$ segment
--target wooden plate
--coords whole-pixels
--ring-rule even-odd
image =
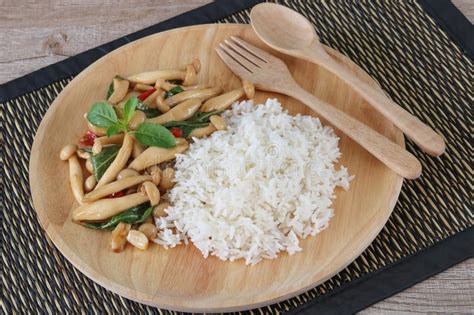
[[[266,305],[292,297],[313,287],[334,275],[355,259],[373,240],[385,224],[397,200],[402,184],[402,179],[348,138],[339,133],[343,164],[356,176],[349,191],[338,190],[334,204],[335,215],[327,229],[315,237],[310,237],[302,242],[303,252],[290,256],[285,254],[274,260],[266,260],[254,266],[246,266],[243,261],[223,262],[213,256],[205,260],[193,245],[166,250],[155,244],[145,252],[129,247],[121,254],[112,253],[109,248],[110,234],[86,229],[71,222],[71,210],[76,207],[69,187],[67,163],[60,161],[58,156],[63,145],[77,142],[86,129],[83,116],[93,102],[104,98],[106,88],[115,74],[126,76],[147,70],[182,67],[196,57],[200,58],[203,66],[198,80],[220,86],[228,90],[241,84],[213,51],[217,44],[231,35],[236,35],[269,51],[248,26],[227,24],[222,25],[202,25],[178,29],[150,36],[117,49],[88,67],[67,86],[52,104],[39,127],[33,146],[30,164],[30,181],[33,200],[40,222],[53,242],[66,258],[84,274],[106,288],[130,299],[163,308],[187,311],[222,311],[241,310]],[[403,146],[404,142],[402,133],[358,97],[353,91],[331,74],[310,63],[272,52],[284,60],[299,83],[320,98],[343,110]],[[257,92],[256,102],[277,97],[291,113],[314,114],[302,104],[285,96],[269,93]],[[357,74],[360,78],[377,86],[366,73],[349,60],[336,52],[328,49],[331,54]]]

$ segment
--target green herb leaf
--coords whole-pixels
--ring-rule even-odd
[[[143,111],[145,114],[147,118],[152,118],[156,117],[160,115],[160,112],[156,109],[148,107],[147,105],[141,102],[140,101],[137,105],[137,109]]]
[[[173,88],[166,92],[164,97],[165,99],[170,97],[176,94],[178,94],[184,91],[182,87],[178,85],[174,87]]]
[[[205,127],[210,123],[209,118],[213,115],[217,115],[223,111],[215,111],[211,112],[199,112],[189,119],[184,121],[175,121],[167,122],[162,125],[167,128],[177,127],[181,129],[183,133],[181,137],[185,138],[195,129]]]
[[[113,93],[114,91],[114,86],[113,81],[112,81],[109,86],[107,90],[106,97],[107,101]]]
[[[107,169],[114,160],[118,153],[120,146],[116,145],[111,145],[103,148],[100,153],[92,156],[91,158],[92,166],[93,164],[94,176],[98,182]]]
[[[117,123],[117,116],[112,106],[105,102],[98,102],[93,105],[87,115],[88,121],[95,126],[103,128],[108,128],[112,126]]]
[[[125,104],[124,107],[123,114],[123,118],[126,126],[128,124],[132,118],[139,102],[138,98],[136,96],[132,96],[134,97],[129,98]]]
[[[138,128],[134,134],[135,138],[142,144],[148,146],[153,146],[166,148],[170,148],[176,146],[176,140],[174,136],[170,132],[168,129],[159,124],[147,123],[142,123]]]
[[[110,218],[107,222],[99,223],[87,223],[83,225],[87,227],[93,229],[106,230],[112,230],[121,222],[132,224],[143,223],[152,213],[154,207],[151,207],[149,202],[145,203],[135,207],[130,208]]]
[[[123,127],[121,124],[115,124],[107,129],[106,133],[107,137],[110,137],[122,131],[126,132],[126,128],[125,131]]]

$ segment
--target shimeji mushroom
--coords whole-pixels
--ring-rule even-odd
[[[201,99],[193,98],[184,101],[171,109],[165,113],[159,116],[152,118],[148,119],[147,122],[161,124],[172,121],[182,121],[187,119],[193,116],[197,112],[200,107],[202,103]]]
[[[127,237],[129,232],[131,228],[131,224],[120,222],[115,228],[112,232],[111,245],[111,247],[114,252],[118,252],[122,251],[127,241]]]
[[[159,80],[183,80],[183,85],[191,85],[195,84],[197,72],[193,64],[190,64],[185,67],[185,70],[162,70],[150,71],[137,74],[126,78],[130,81],[134,83],[147,84],[155,84]]]
[[[242,81],[242,87],[233,90],[218,96],[208,99],[203,105],[201,109],[202,112],[221,111],[226,109],[230,106],[236,101],[245,95],[249,99],[253,98],[255,93],[254,85],[250,82],[246,81]]]
[[[94,140],[94,144],[98,142],[103,146],[113,144],[122,144],[123,142],[124,137],[124,133],[121,133],[110,136],[111,137],[105,136],[97,138]]]
[[[169,167],[168,167],[163,170],[161,180],[159,184],[159,188],[163,190],[167,190],[173,187],[175,183],[174,184],[175,175],[175,171],[173,168]]]
[[[201,138],[209,135],[218,130],[223,130],[226,128],[226,124],[224,119],[221,116],[217,115],[212,115],[210,118],[210,123],[205,127],[193,129],[187,137],[188,139],[197,138]]]
[[[128,80],[124,80],[119,78],[115,78],[113,81],[113,92],[108,99],[109,103],[115,104],[123,100],[126,95],[127,94],[130,82]]]
[[[106,198],[89,203],[85,203],[73,210],[72,217],[74,221],[85,221],[98,222],[103,221],[128,209],[142,204],[148,201],[149,199],[147,195],[140,192],[116,198]]]
[[[134,85],[133,90],[138,91],[147,91],[153,88],[153,86],[145,84],[138,83]]]
[[[135,141],[133,145],[132,151],[132,155],[133,159],[134,159],[140,155],[145,150],[143,145],[141,144],[137,141]]]
[[[77,156],[74,151],[68,158],[69,171],[69,175],[71,187],[73,195],[77,202],[82,203],[82,199],[84,195],[84,190],[83,185],[84,183],[82,169]],[[61,157],[64,157],[63,153]]]
[[[170,205],[167,201],[161,203],[153,209],[153,216],[156,218],[162,217],[167,215],[167,213],[165,211],[165,209],[169,207]]]
[[[184,152],[188,147],[188,142],[184,141],[174,147],[170,148],[153,147],[149,147],[141,154],[130,163],[129,168],[141,171],[151,166],[159,164],[163,162],[173,160],[177,154]]]
[[[120,171],[124,168],[127,162],[131,155],[133,147],[134,140],[132,136],[127,133],[124,136],[123,143],[116,156],[114,160],[111,164],[107,169],[98,182],[95,189],[96,189],[108,183],[113,181],[117,176]]]
[[[189,99],[198,98],[204,101],[217,95],[222,92],[222,88],[212,87],[214,88],[200,89],[190,90],[181,92],[170,97],[164,100],[164,103],[170,107],[172,107],[184,101]]]
[[[84,203],[91,202],[121,191],[127,188],[129,188],[150,180],[152,179],[152,175],[142,175],[136,176],[126,177],[110,183],[102,186],[83,196],[82,200]]]

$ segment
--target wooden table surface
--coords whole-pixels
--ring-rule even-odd
[[[209,0],[169,0],[151,1],[143,0],[131,1],[109,0],[102,1],[86,0],[81,1],[69,0],[18,1],[2,0],[0,4],[0,42],[5,43],[0,51],[0,84],[28,73],[107,42],[210,2]],[[474,314],[474,259],[470,259],[412,287],[364,310],[361,314],[438,313],[455,313]],[[474,18],[474,0],[453,0],[454,4],[473,22]]]

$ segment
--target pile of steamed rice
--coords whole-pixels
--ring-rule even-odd
[[[255,106],[250,102],[237,103],[223,115],[228,125],[227,130],[215,132],[207,138],[195,139],[188,151],[176,157],[176,184],[167,196],[172,206],[166,209],[168,216],[157,219],[156,224],[160,230],[159,235],[155,242],[166,247],[173,247],[183,242],[188,245],[189,239],[202,252],[203,256],[214,255],[223,260],[245,259],[246,264],[256,264],[264,258],[273,259],[281,252],[285,251],[291,254],[301,251],[300,240],[318,233],[327,227],[330,219],[333,215],[332,202],[336,185],[348,190],[351,178],[346,168],[335,169],[335,164],[341,155],[338,146],[338,138],[330,127],[322,126],[318,118],[303,115],[291,116],[285,111],[277,100],[268,99],[265,104]]]

